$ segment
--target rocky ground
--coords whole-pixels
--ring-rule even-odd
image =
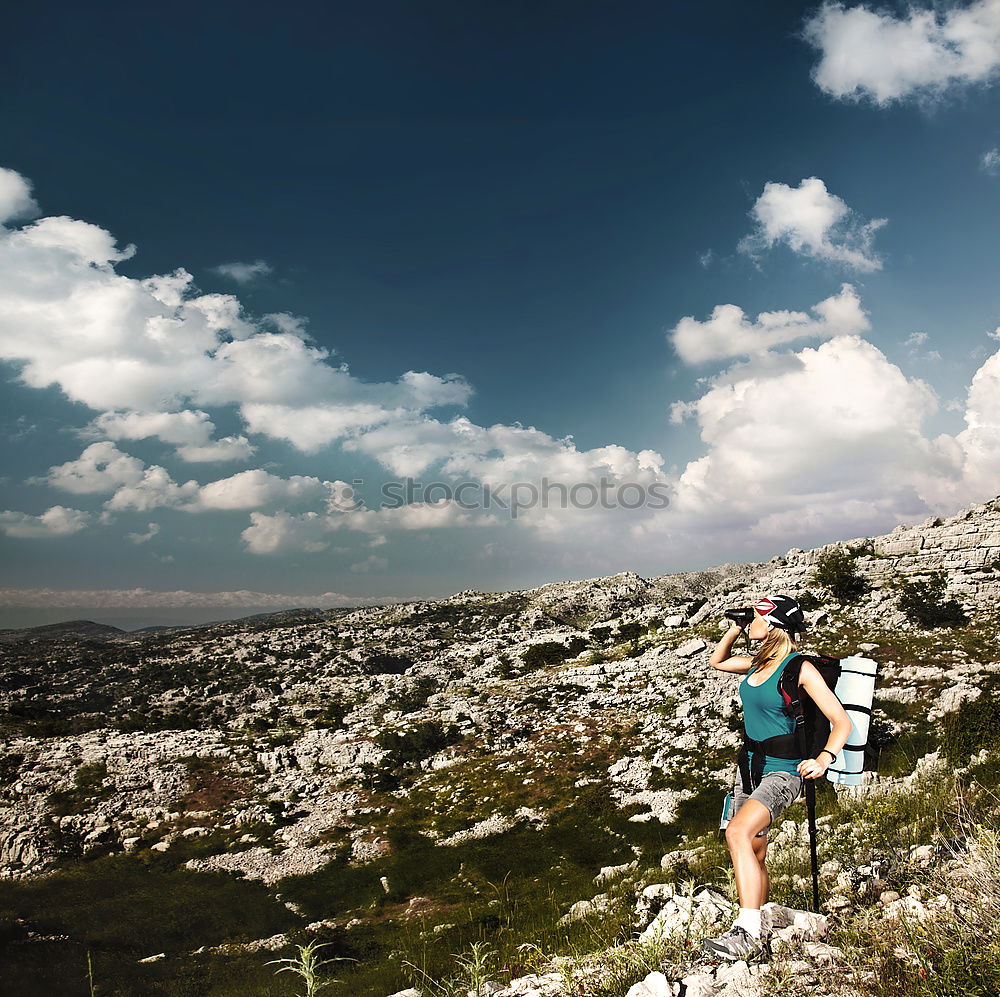
[[[951,517],[848,542],[871,591],[850,605],[836,604],[811,578],[824,550],[793,550],[769,561],[645,579],[633,574],[554,583],[518,592],[460,592],[446,600],[343,611],[301,611],[211,626],[134,634],[82,625],[0,633],[0,878],[25,879],[47,871],[67,856],[186,849],[188,868],[223,870],[268,883],[321,868],[334,857],[360,865],[386,853],[385,819],[399,807],[420,815],[420,830],[442,847],[547,821],[553,775],[568,775],[567,793],[600,783],[630,821],[673,825],[682,807],[708,787],[713,795],[730,777],[738,735],[736,681],[706,666],[726,608],[778,592],[816,596],[807,646],[838,654],[867,652],[881,664],[875,726],[882,741],[925,735],[942,716],[994,686],[1000,667],[992,641],[1000,586],[1000,499]],[[974,618],[971,626],[928,639],[900,613],[894,581],[936,569],[947,572],[949,591]],[[485,759],[493,782],[482,781]]]

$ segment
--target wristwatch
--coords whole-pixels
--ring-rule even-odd
[[[832,761],[836,761],[837,755],[833,753],[830,749],[823,748],[820,753],[826,752],[826,753],[830,754]]]

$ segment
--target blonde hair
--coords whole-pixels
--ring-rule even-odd
[[[795,645],[786,631],[778,627],[774,627],[763,640],[760,647],[752,659],[752,664],[755,669],[761,670],[773,661],[780,661],[789,653],[796,650]]]

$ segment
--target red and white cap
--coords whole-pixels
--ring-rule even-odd
[[[803,613],[797,602],[792,597],[785,595],[776,595],[772,597],[764,597],[755,604],[754,609],[763,618],[774,626],[786,631],[794,638],[795,634],[805,632],[805,623]]]

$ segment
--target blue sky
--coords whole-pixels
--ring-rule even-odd
[[[8,606],[266,605],[443,596],[464,588],[499,590],[631,570],[651,576],[882,532],[996,496],[1000,446],[996,217],[1000,206],[1000,2],[866,8],[859,4],[295,4],[129,5],[27,4],[6,15],[11,48],[3,65],[0,295],[3,603]],[[545,476],[586,492],[601,479],[645,497],[637,508],[463,508],[450,499],[380,510],[382,484],[411,480],[499,489]],[[361,507],[344,507],[348,484]],[[649,500],[658,482],[669,503]]]

